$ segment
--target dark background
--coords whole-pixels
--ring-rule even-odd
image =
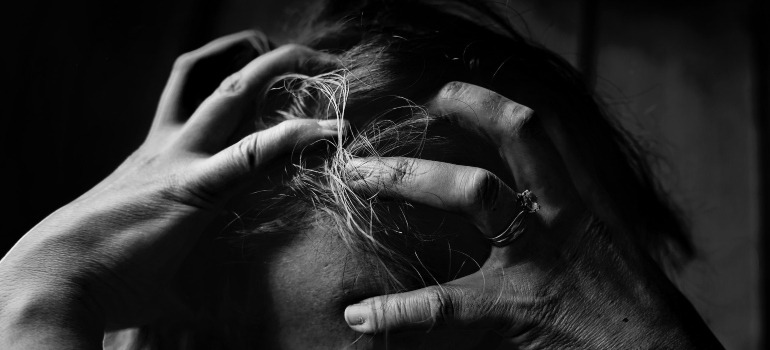
[[[670,161],[660,172],[666,186],[689,215],[701,257],[686,270],[678,282],[728,349],[761,349],[761,291],[764,287],[762,252],[767,252],[770,156],[767,148],[770,118],[768,1],[701,1],[509,0],[510,18],[524,32],[559,53],[593,78],[596,86],[627,124]],[[0,255],[39,220],[96,184],[140,144],[150,124],[156,104],[175,57],[217,37],[247,28],[260,28],[278,42],[284,42],[305,2],[300,0],[80,1],[32,1],[17,3],[4,14],[3,82],[6,87],[2,128],[5,207],[0,234]]]

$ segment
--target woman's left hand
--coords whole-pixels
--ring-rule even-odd
[[[0,262],[0,349],[57,348],[101,348],[103,329],[145,324],[175,307],[168,288],[178,267],[188,254],[209,222],[220,214],[229,198],[264,172],[269,162],[278,156],[338,133],[336,122],[288,121],[237,140],[242,128],[256,113],[257,97],[277,75],[292,72],[313,74],[336,66],[333,57],[299,46],[284,46],[253,59],[266,45],[256,32],[244,32],[219,39],[178,59],[163,95],[149,135],[143,144],[110,176],[84,195],[54,213],[26,234]],[[194,101],[201,88],[200,82],[213,82],[199,107]],[[239,57],[243,62],[232,67]]]
[[[356,159],[349,163],[350,169],[358,178],[351,184],[354,189],[418,203],[460,215],[476,226],[481,233],[496,243],[489,257],[478,272],[444,284],[399,294],[371,298],[346,308],[345,317],[351,329],[370,334],[391,331],[426,331],[440,328],[493,330],[516,349],[717,349],[721,346],[694,309],[639,246],[627,236],[631,231],[610,231],[583,202],[574,185],[567,167],[544,127],[544,120],[530,109],[492,91],[469,84],[454,82],[444,87],[429,106],[431,111],[478,132],[495,144],[514,181],[510,186],[494,174],[483,169],[419,159],[385,157]],[[521,206],[512,187],[522,192],[529,190],[537,196],[539,211],[533,205]],[[501,232],[503,237],[512,232],[510,240],[495,240]]]

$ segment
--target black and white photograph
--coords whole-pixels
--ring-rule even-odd
[[[770,5],[768,0],[281,0],[197,0],[71,1],[31,0],[6,4],[2,71],[5,83],[2,135],[5,209],[0,238],[0,350],[235,350],[416,349],[455,350],[618,349],[700,349],[763,350],[770,344]]]

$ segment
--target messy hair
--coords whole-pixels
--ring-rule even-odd
[[[378,210],[376,199],[352,192],[346,185],[345,162],[351,157],[402,156],[444,160],[452,163],[483,167],[506,179],[501,162],[478,164],[459,153],[470,144],[486,147],[484,139],[468,142],[473,136],[460,130],[444,118],[429,115],[423,106],[441,87],[452,81],[463,81],[487,88],[507,96],[517,95],[517,102],[544,101],[554,110],[581,162],[592,171],[590,175],[608,197],[610,207],[630,239],[635,240],[664,270],[675,271],[694,256],[694,250],[685,222],[655,177],[653,167],[657,157],[621,126],[579,72],[561,57],[518,33],[495,4],[482,1],[338,1],[325,1],[318,16],[311,18],[297,42],[338,55],[344,69],[314,78],[295,76],[284,77],[272,91],[287,94],[278,106],[271,106],[281,118],[343,118],[351,121],[358,132],[348,139],[341,138],[318,167],[301,171],[284,185],[292,200],[309,202],[314,210],[329,213],[351,250],[362,244],[372,247],[373,253],[386,248],[375,232],[395,230],[380,216],[374,215]],[[435,148],[450,149],[439,155],[435,154]]]
[[[346,119],[353,125],[350,134],[301,152],[301,157],[273,190],[247,195],[248,209],[238,213],[238,226],[216,240],[219,253],[208,253],[220,264],[251,259],[248,247],[267,236],[282,239],[319,225],[332,228],[356,260],[381,277],[390,292],[419,287],[420,283],[438,283],[440,279],[426,281],[414,278],[426,264],[415,261],[415,249],[431,248],[441,231],[415,229],[417,218],[409,216],[409,203],[384,201],[371,194],[351,190],[352,173],[346,167],[352,157],[415,157],[484,168],[510,181],[495,149],[481,138],[438,115],[430,115],[423,106],[446,82],[461,81],[481,86],[509,97],[515,95],[524,106],[531,100],[544,101],[553,108],[579,158],[608,197],[609,206],[624,228],[623,233],[645,250],[662,267],[674,271],[695,254],[684,221],[655,178],[649,152],[611,115],[578,71],[564,59],[518,33],[495,6],[481,1],[335,1],[325,1],[305,24],[296,42],[337,55],[344,68],[313,77],[293,74],[279,78],[267,92],[266,102],[260,107],[265,118],[259,122],[267,126],[292,118]],[[237,325],[222,321],[216,325],[207,324],[196,338],[196,344],[206,344],[202,337],[219,338],[219,344],[237,343]],[[239,286],[238,265],[227,265],[226,272],[210,285],[230,292],[248,289],[246,284]],[[209,313],[199,319],[213,319],[223,306],[208,299]],[[220,300],[232,297],[218,292]],[[479,153],[490,157],[473,157]],[[210,294],[198,297],[212,299]]]

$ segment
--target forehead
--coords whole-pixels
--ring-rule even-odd
[[[292,240],[272,253],[269,260],[265,261],[263,282],[258,288],[262,290],[254,294],[254,303],[260,304],[264,317],[260,325],[270,348],[291,349],[368,349],[387,348],[456,349],[471,349],[484,338],[487,332],[451,333],[412,334],[404,336],[364,336],[349,329],[344,320],[345,307],[369,297],[392,292],[387,286],[384,274],[366,260],[374,258],[353,253],[346,247],[333,227],[326,225],[317,225],[296,235]],[[469,257],[483,260],[483,252],[456,247],[445,250],[454,254],[437,258],[424,255],[427,264],[437,264],[435,260],[444,261],[445,272],[428,275],[422,272],[426,284],[434,284],[431,279],[441,280],[448,279],[459,273],[465,274],[459,266],[470,267],[474,262],[466,261]],[[462,240],[456,237],[451,240],[462,246]],[[475,244],[466,242],[464,246],[468,248]],[[420,274],[419,269],[414,269],[414,274]],[[434,243],[446,246],[446,242]]]
[[[302,349],[314,344],[326,346],[316,348],[342,348],[355,342],[358,336],[346,326],[343,317],[345,302],[351,299],[346,293],[344,277],[349,264],[350,256],[333,234],[326,228],[314,227],[309,230],[299,233],[288,243],[272,254],[271,259],[266,262],[264,274],[265,284],[257,287],[264,288],[264,293],[259,293],[262,299],[255,302],[266,304],[270,317],[265,318],[271,331],[265,334],[274,337],[279,349]]]
[[[290,234],[292,238],[283,244],[270,245],[268,258],[264,260],[259,271],[260,276],[252,302],[261,308],[259,325],[267,348],[297,349],[378,348],[386,346],[390,348],[453,349],[473,348],[483,334],[462,334],[455,331],[448,334],[433,332],[429,335],[423,333],[406,336],[363,336],[350,330],[344,320],[344,308],[366,298],[395,292],[388,283],[391,276],[381,268],[375,255],[350,248],[341,240],[341,231],[330,222],[319,222]],[[407,216],[406,224],[401,226],[399,231],[386,236],[379,236],[379,241],[409,258],[410,263],[387,261],[383,264],[410,290],[451,280],[476,270],[486,259],[489,246],[478,231],[459,217],[418,206],[393,206],[389,212],[394,216]],[[481,167],[493,171],[501,168],[502,164],[495,149],[474,134],[457,126],[447,118],[438,118],[426,128],[419,128],[427,142],[405,145],[401,143],[385,156],[412,156],[451,163]],[[389,142],[403,141],[401,137],[383,138],[382,148]],[[415,232],[428,235],[416,237]]]

